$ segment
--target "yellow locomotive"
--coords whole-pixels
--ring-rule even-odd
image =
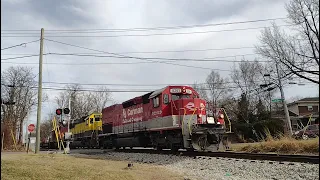
[[[88,115],[76,120],[72,121],[70,125],[70,130],[72,134],[72,140],[70,146],[71,147],[73,148],[78,147],[86,147],[91,148],[98,147],[98,134],[103,131],[102,130],[102,113],[97,112],[93,112]]]

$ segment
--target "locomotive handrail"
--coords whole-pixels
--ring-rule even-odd
[[[176,110],[178,110],[173,100],[171,100],[171,102]]]
[[[190,123],[192,118],[194,114],[197,109],[198,108],[195,108],[192,115],[189,119],[188,124],[189,130],[189,134],[192,135],[191,132],[191,123]]]
[[[226,112],[224,108],[220,108],[224,111],[224,113],[226,116],[229,123],[229,132],[231,133],[232,132],[231,129],[231,121],[230,121]]]

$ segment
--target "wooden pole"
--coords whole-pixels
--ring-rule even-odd
[[[42,74],[43,56],[43,45],[44,33],[44,29],[42,28],[41,30],[40,45],[39,66],[39,70],[38,91],[38,99],[37,116],[36,133],[36,141],[35,152],[36,154],[39,153],[40,149],[40,132],[41,114],[42,96]]]
[[[27,154],[29,151],[29,145],[30,143],[31,131],[28,138],[27,149]]]
[[[3,131],[2,136],[2,152],[4,148],[4,135],[5,133]]]

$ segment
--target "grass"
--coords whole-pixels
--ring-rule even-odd
[[[306,140],[297,140],[293,138],[284,136],[279,137],[281,138],[276,139],[269,136],[264,140],[260,142],[252,143],[243,143],[232,145],[231,148],[232,149],[236,151],[254,153],[266,153],[273,152],[271,153],[291,154],[319,154],[319,138],[317,138]]]
[[[7,153],[1,155],[1,179],[6,180],[34,179],[45,180],[67,179],[78,180],[94,179],[109,180],[136,180],[140,179],[147,180],[162,179],[164,180],[183,179],[182,176],[175,174],[177,173],[168,172],[168,170],[158,166],[147,164],[133,164],[133,167],[127,169],[128,162],[96,159],[80,158],[59,154],[12,154]]]

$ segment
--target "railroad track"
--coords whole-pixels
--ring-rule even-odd
[[[170,154],[184,156],[193,157],[195,158],[200,156],[209,157],[234,158],[237,159],[262,160],[274,161],[285,162],[298,162],[302,163],[319,164],[319,156],[315,155],[291,155],[271,154],[251,153],[229,152],[195,152],[182,151],[177,153],[173,153],[170,151],[162,150],[164,151],[157,151],[150,149],[118,149],[117,152],[136,153],[160,154],[165,154],[169,155]]]
[[[225,152],[202,152],[192,151],[194,152],[186,151],[173,152],[169,150],[166,150],[158,151],[151,149],[123,149],[111,150],[113,149],[103,150],[99,151],[99,149],[86,149],[88,148],[81,149],[81,148],[76,150],[77,153],[90,155],[103,154],[109,152],[116,152],[133,153],[137,153],[158,154],[171,155],[186,156],[195,158],[200,157],[213,157],[241,159],[256,160],[274,161],[283,162],[295,162],[315,164],[319,164],[319,156],[315,155],[292,155],[278,154],[274,154],[266,153],[268,154],[257,153],[253,153],[233,152],[229,151]],[[75,150],[76,149],[71,149],[71,152]],[[42,149],[45,150],[49,150],[47,149]]]

